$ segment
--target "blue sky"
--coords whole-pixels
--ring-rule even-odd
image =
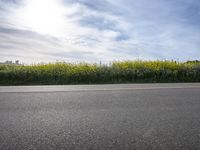
[[[0,61],[11,60],[19,60],[26,63],[49,62],[59,61],[76,62],[84,61],[87,62],[105,62],[121,60],[133,60],[137,59],[152,60],[173,60],[183,61],[196,59],[200,58],[200,0],[0,0]]]

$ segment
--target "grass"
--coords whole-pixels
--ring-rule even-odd
[[[63,63],[58,63],[40,64],[27,66],[5,65],[0,65],[0,85],[30,85],[67,84],[92,84],[115,83],[149,83],[172,82],[200,82],[200,62],[198,61],[179,62],[171,61],[125,61],[123,62],[114,62],[109,65],[104,65],[81,63],[77,64]]]

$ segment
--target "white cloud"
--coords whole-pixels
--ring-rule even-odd
[[[11,59],[19,59],[29,63],[33,62],[61,60],[71,61],[106,62],[114,60],[149,59],[174,59],[183,60],[200,58],[200,54],[199,50],[200,44],[200,30],[196,27],[199,23],[190,24],[194,19],[188,22],[188,18],[183,15],[186,9],[186,5],[174,6],[170,2],[154,0],[150,2],[146,0],[127,1],[117,0],[98,1],[99,6],[89,0],[81,1],[69,1],[65,3],[61,0],[22,0],[20,5],[2,2],[0,2],[5,9],[0,9],[0,61]],[[183,20],[187,20],[187,24],[182,23]]]

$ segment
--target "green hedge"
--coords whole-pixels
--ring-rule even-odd
[[[200,82],[200,65],[199,61],[182,62],[168,61],[125,61],[123,62],[114,62],[109,65],[102,65],[82,63],[77,64],[63,63],[58,63],[42,64],[26,66],[4,65],[0,65],[0,85],[15,85],[48,84],[78,84],[113,83],[140,83],[169,82]]]

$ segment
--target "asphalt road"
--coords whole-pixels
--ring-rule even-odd
[[[0,87],[0,150],[66,150],[70,149],[75,150],[114,150],[155,149],[168,150],[172,149],[191,150],[200,150],[200,83],[190,83],[188,84],[130,84],[112,85],[54,86],[34,86],[4,87]]]

